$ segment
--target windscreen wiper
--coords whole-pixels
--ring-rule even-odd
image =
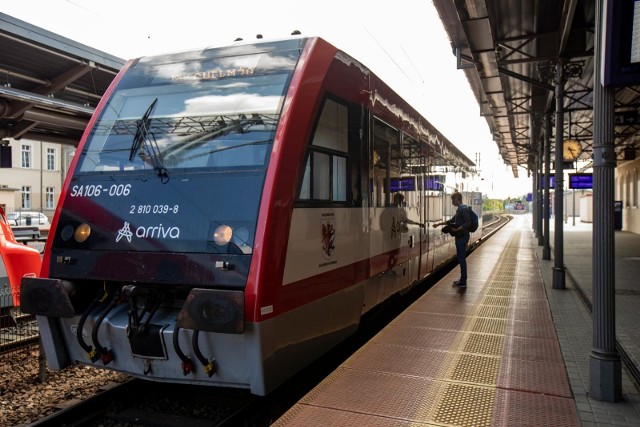
[[[136,132],[130,150],[129,161],[132,161],[135,156],[139,150],[141,145],[147,137],[149,132],[149,127],[151,120],[149,117],[154,108],[156,104],[158,99],[156,97],[149,106],[144,114],[140,119],[136,121]]]
[[[157,97],[150,105],[141,119],[136,121],[136,133],[134,137],[130,151],[129,161],[133,161],[133,159],[139,151],[141,146],[144,146],[144,150],[151,162],[154,169],[163,181],[168,178],[168,174],[162,160],[161,154],[154,135],[150,131],[150,125],[151,119],[149,117],[155,106],[158,100]]]

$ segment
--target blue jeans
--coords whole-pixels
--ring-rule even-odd
[[[465,235],[461,237],[455,238],[456,254],[457,260],[460,266],[461,275],[460,280],[461,283],[466,284],[467,280],[467,271],[466,254],[466,250],[470,237],[468,233],[465,233]]]

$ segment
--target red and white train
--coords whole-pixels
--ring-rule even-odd
[[[0,328],[11,326],[15,326],[15,320],[12,315],[12,307],[20,307],[20,286],[22,277],[25,276],[35,277],[39,274],[41,267],[40,253],[34,248],[18,243],[15,237],[9,221],[6,216],[3,208],[0,206]]]
[[[80,143],[56,211],[45,251],[41,278],[25,278],[22,283],[22,310],[36,314],[49,365],[56,370],[73,363],[95,364],[150,380],[246,388],[259,395],[267,393],[356,330],[362,314],[389,297],[414,285],[454,255],[453,238],[428,226],[454,214],[449,195],[453,188],[463,192],[464,202],[480,214],[481,195],[471,191],[474,164],[368,68],[321,38],[295,37],[287,40],[258,42],[131,60],[121,70],[98,107]]]

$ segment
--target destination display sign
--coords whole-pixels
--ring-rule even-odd
[[[593,177],[592,173],[573,173],[569,175],[569,189],[593,189]]]
[[[415,191],[415,177],[403,177],[399,178],[390,178],[390,192],[405,191]]]

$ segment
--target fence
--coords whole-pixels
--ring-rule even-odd
[[[14,300],[8,280],[4,281],[0,274],[0,357],[11,353],[30,345],[37,344],[39,340],[39,332],[36,321],[34,316],[23,314],[20,310],[20,308],[13,305]]]

